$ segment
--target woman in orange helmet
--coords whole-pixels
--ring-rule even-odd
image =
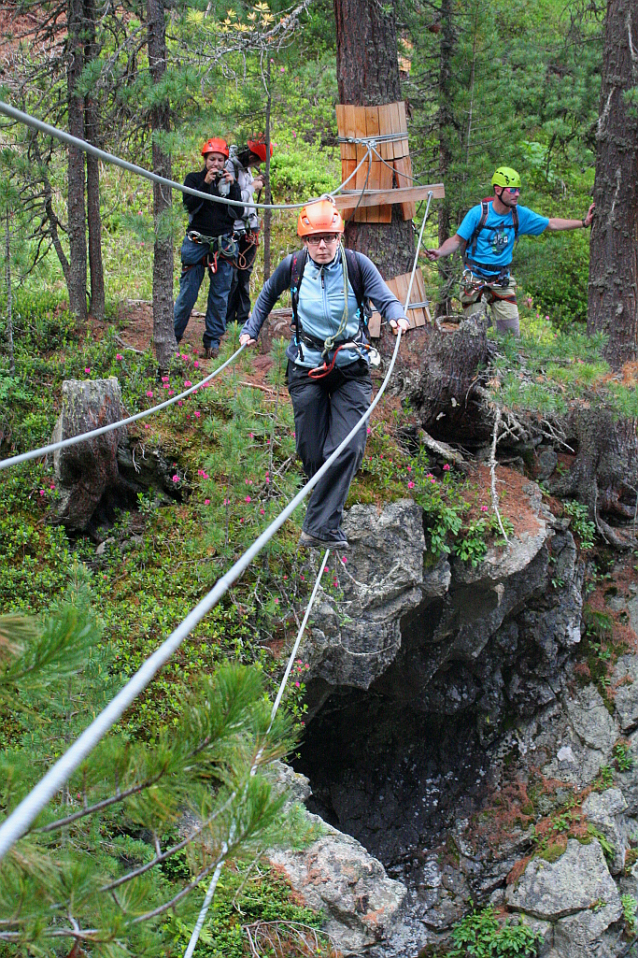
[[[174,308],[174,329],[178,344],[183,336],[208,266],[210,281],[203,339],[203,357],[216,358],[219,352],[220,339],[226,328],[227,303],[233,275],[233,261],[236,255],[236,245],[233,239],[233,227],[236,213],[243,210],[223,203],[208,201],[184,192],[183,202],[189,216],[187,232],[181,248],[182,271],[180,278],[180,291]],[[203,145],[201,152],[204,159],[204,169],[187,174],[184,185],[218,198],[222,197],[240,201],[241,193],[232,173],[224,168],[230,154],[225,139],[211,138]]]
[[[288,288],[292,293],[294,335],[288,348],[288,386],[294,410],[296,446],[307,477],[312,477],[365,413],[370,403],[372,385],[369,368],[370,350],[367,333],[366,303],[371,300],[382,315],[393,327],[409,328],[403,307],[387,287],[374,264],[364,255],[343,248],[341,242],[344,226],[340,213],[331,199],[322,199],[303,208],[299,215],[297,233],[303,239],[304,249],[285,258],[265,285],[240,336],[240,344],[249,345],[255,343],[262,325],[281,294]],[[348,544],[341,527],[343,508],[352,479],[362,460],[366,442],[366,423],[313,490],[304,521],[299,546],[348,548]]]

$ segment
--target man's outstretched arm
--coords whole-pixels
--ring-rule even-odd
[[[591,226],[594,214],[595,204],[592,203],[585,217],[581,220],[557,218],[550,218],[547,227],[548,231],[558,231],[573,230],[581,228],[586,228]]]
[[[455,253],[462,246],[464,247],[466,241],[465,241],[458,233],[444,241],[444,242],[437,250],[425,250],[426,255],[431,261],[435,261],[439,259]]]

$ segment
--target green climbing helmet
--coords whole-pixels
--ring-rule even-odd
[[[504,187],[521,187],[521,182],[520,177],[517,171],[511,168],[503,166],[498,168],[494,173],[491,180],[492,186],[497,185]]]

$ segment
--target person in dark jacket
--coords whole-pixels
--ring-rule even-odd
[[[181,249],[182,271],[180,278],[180,291],[174,308],[174,329],[178,344],[185,331],[207,268],[210,280],[203,341],[205,358],[216,358],[219,352],[220,340],[226,329],[227,302],[233,276],[232,262],[236,255],[236,245],[233,238],[234,219],[242,210],[224,203],[210,202],[185,193],[182,201],[189,215],[188,229]],[[201,151],[204,158],[204,169],[187,174],[183,185],[211,195],[241,201],[241,191],[231,171],[224,169],[230,153],[226,142],[220,138],[212,138],[205,143]]]
[[[304,207],[299,217],[298,233],[304,240],[304,251],[286,257],[266,283],[240,336],[242,346],[254,344],[262,325],[282,292],[295,286],[293,304],[295,335],[288,348],[288,385],[294,411],[296,447],[308,479],[312,477],[353,428],[369,407],[372,388],[365,320],[361,315],[364,300],[369,298],[392,327],[409,328],[403,308],[387,287],[373,263],[364,255],[345,250],[340,242],[344,227],[342,218],[332,201],[325,199]],[[349,547],[341,526],[343,509],[351,482],[362,460],[366,443],[367,428],[365,423],[313,490],[307,509],[299,543],[300,547]],[[303,257],[303,271],[299,282],[299,264]]]

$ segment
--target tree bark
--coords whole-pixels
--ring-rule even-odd
[[[7,343],[9,358],[9,372],[11,376],[15,376],[15,361],[14,356],[12,296],[11,267],[11,230],[10,226],[11,218],[10,210],[7,209],[5,223],[5,277],[7,304],[6,312],[7,318]]]
[[[380,105],[401,100],[401,96],[394,0],[384,5],[375,0],[334,0],[337,44],[337,74],[340,102],[345,104],[364,105]],[[406,272],[411,268],[414,255],[414,239],[411,221],[402,221],[399,206],[394,204],[391,224],[356,223],[352,220],[346,224],[345,241],[347,246],[367,254],[376,264],[384,277],[389,278]]]
[[[271,80],[270,57],[266,54],[266,75],[265,79],[267,90],[267,97],[265,127],[266,159],[265,174],[266,178],[265,187],[265,202],[269,205],[272,201],[272,193],[270,183],[270,158],[271,124],[272,93]],[[269,208],[264,210],[263,223],[263,274],[264,282],[269,279],[271,271],[271,246],[272,212]]]
[[[86,284],[87,264],[85,198],[85,178],[84,155],[82,151],[69,146],[68,157],[68,195],[67,199],[70,264],[68,289],[70,310],[82,321],[87,319]],[[75,92],[83,67],[83,0],[68,0],[67,16],[68,24],[67,50],[68,54],[67,93],[68,123],[69,131],[74,137],[84,138],[84,99]]]
[[[594,193],[596,212],[592,233],[589,278],[588,332],[605,332],[608,337],[606,357],[615,369],[637,357],[638,327],[638,125],[635,106],[626,98],[629,90],[638,86],[638,11],[634,0],[608,0],[603,61],[601,96],[597,134],[598,145]]]
[[[91,292],[90,299],[90,310],[95,319],[102,320],[105,314],[105,295],[101,240],[100,194],[99,167],[97,158],[87,154],[87,201],[90,283]],[[95,30],[96,15],[95,0],[84,0],[85,28],[85,61],[89,62],[97,58],[99,51],[96,43]],[[97,98],[89,93],[85,98],[84,108],[85,112],[85,139],[96,146],[99,146],[99,114]]]
[[[170,188],[155,183],[153,188],[154,206],[154,228],[155,232],[153,270],[153,339],[156,356],[161,369],[166,368],[172,356],[177,350],[173,324],[173,243],[171,217],[172,195]],[[147,0],[149,70],[154,83],[159,83],[166,72],[166,44],[163,0]],[[152,145],[153,172],[171,179],[171,157],[163,151],[160,135],[170,130],[170,105],[165,101],[153,107],[150,118],[153,138]]]
[[[452,0],[442,0],[440,17],[442,25],[439,61],[439,100],[438,121],[439,143],[439,174],[441,182],[445,181],[452,161],[453,151],[452,141],[454,112],[453,107],[453,92],[452,59],[454,51],[455,37],[453,26],[453,17]],[[442,316],[451,313],[450,278],[454,271],[452,260],[448,258],[438,262],[438,272],[443,283],[441,299],[437,306],[437,315]],[[451,201],[447,197],[438,205],[438,235],[439,247],[450,237],[451,211]]]

